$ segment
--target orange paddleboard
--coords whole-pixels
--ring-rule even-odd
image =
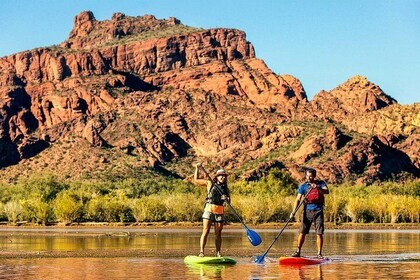
[[[278,261],[280,265],[309,265],[322,264],[328,262],[332,261],[331,260],[327,258],[320,259],[316,258],[304,257],[280,257]]]

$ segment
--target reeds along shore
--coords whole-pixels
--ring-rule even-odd
[[[150,178],[142,179],[131,178],[118,181],[105,180],[68,182],[59,180],[54,175],[38,175],[16,183],[0,185],[0,220],[13,224],[24,221],[41,224],[52,222],[70,223],[75,222],[191,222],[200,221],[204,205],[205,189],[177,179]],[[362,223],[420,223],[420,180],[413,180],[403,183],[388,182],[369,186],[349,183],[338,185],[330,185],[330,194],[326,196],[325,215],[326,222],[339,223],[343,222]],[[294,181],[285,173],[279,170],[274,170],[268,175],[257,182],[229,181],[232,199],[232,204],[247,223],[255,224],[286,221],[289,217],[296,194],[298,183]],[[235,222],[235,218],[227,206],[227,220]]]

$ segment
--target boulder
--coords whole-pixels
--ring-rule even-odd
[[[336,126],[332,126],[328,128],[327,129],[325,135],[325,141],[329,148],[336,151],[340,149],[345,146],[347,142],[349,142],[352,138],[349,136],[343,134],[341,130],[339,130]]]

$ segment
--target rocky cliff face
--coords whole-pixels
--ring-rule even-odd
[[[316,111],[323,116],[333,118],[336,122],[346,118],[349,114],[355,116],[369,112],[375,111],[397,103],[394,99],[384,93],[380,88],[380,87],[368,81],[366,77],[356,76],[351,78],[344,83],[335,88],[329,92],[323,91],[315,96],[311,103]]]
[[[167,169],[173,174],[183,177],[189,173],[188,163],[199,160],[228,168],[248,169],[245,174],[263,174],[254,171],[260,158],[270,156],[282,163],[272,166],[282,166],[293,172],[299,166],[312,165],[332,181],[340,181],[346,178],[369,180],[384,179],[402,174],[419,175],[419,150],[413,147],[418,141],[418,106],[401,106],[378,87],[363,77],[356,76],[329,92],[321,92],[309,103],[300,80],[290,75],[276,75],[255,54],[252,44],[246,40],[245,32],[233,29],[217,29],[203,30],[182,25],[178,19],[159,20],[152,16],[130,17],[120,13],[114,14],[111,20],[97,21],[92,12],[84,12],[75,17],[74,26],[67,40],[58,46],[36,49],[0,58],[0,176],[8,180],[24,168],[23,175],[45,169],[72,177],[88,173],[90,177],[107,168],[108,162],[130,162],[129,167],[148,166]],[[394,164],[387,163],[390,155]]]

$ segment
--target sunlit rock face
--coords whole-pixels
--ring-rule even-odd
[[[402,106],[363,76],[355,76],[329,92],[323,90],[309,102],[301,82],[290,74],[278,75],[272,72],[262,60],[256,57],[253,45],[247,41],[244,31],[229,28],[203,29],[185,26],[175,17],[161,20],[149,15],[132,17],[116,12],[110,20],[98,21],[89,10],[76,16],[68,39],[56,46],[35,49],[0,58],[0,165],[3,178],[7,179],[13,168],[29,173],[56,169],[62,175],[76,178],[82,173],[92,173],[104,170],[112,157],[114,165],[161,168],[171,162],[173,176],[188,177],[189,163],[194,160],[227,168],[245,167],[243,173],[254,180],[275,168],[287,169],[299,180],[299,169],[307,164],[317,168],[323,176],[334,183],[350,178],[371,181],[397,177],[401,174],[419,176],[419,162],[418,139],[418,105]],[[269,164],[257,164],[264,157],[275,159]],[[128,164],[125,155],[135,159]]]

